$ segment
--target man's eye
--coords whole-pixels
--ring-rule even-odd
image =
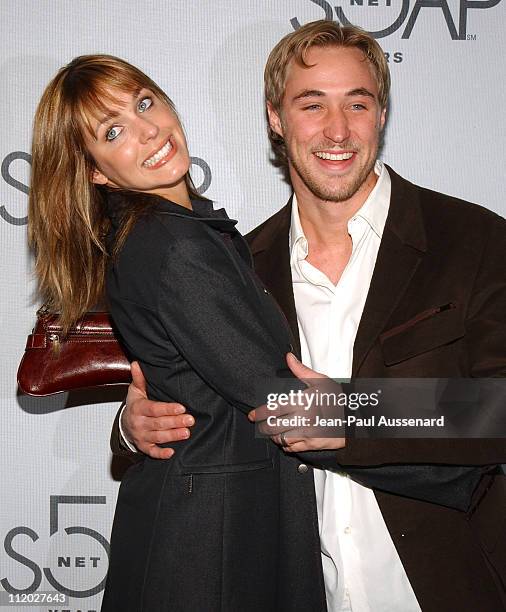
[[[141,100],[138,104],[138,109],[140,113],[144,112],[148,109],[150,108],[153,103],[152,99],[148,97],[146,97]]]
[[[355,110],[362,110],[366,109],[365,105],[364,105],[360,103],[356,103],[352,105],[352,108]]]
[[[107,141],[112,141],[116,138],[118,137],[122,130],[122,128],[115,126],[111,127],[106,133],[106,137],[105,135]]]
[[[320,109],[320,105],[318,104],[312,104],[305,107],[304,106],[304,110],[316,110]]]

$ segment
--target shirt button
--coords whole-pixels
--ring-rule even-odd
[[[309,468],[308,467],[306,464],[299,464],[299,466],[297,468],[298,473],[302,474],[307,473]]]
[[[344,529],[344,533],[346,534],[350,534],[351,532],[351,528],[350,526],[346,526]]]
[[[264,293],[268,295],[269,295],[269,292],[264,286],[263,291]]]

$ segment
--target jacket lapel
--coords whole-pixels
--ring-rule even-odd
[[[391,168],[387,166],[392,185],[390,207],[370,287],[354,344],[353,375],[357,375],[370,349],[384,329],[391,315],[401,299],[427,248],[426,235],[419,199],[419,189],[396,174]],[[256,272],[281,307],[290,325],[296,343],[297,353],[301,353],[290,266],[289,235],[292,202],[290,198],[287,205],[246,237],[253,255]]]
[[[291,209],[292,203],[290,199],[287,205],[263,224],[246,236],[254,259],[254,267],[257,274],[280,306],[290,326],[295,342],[296,353],[300,355],[300,343],[293,291],[290,263],[289,240],[289,231],[291,219]]]
[[[353,376],[357,375],[371,347],[383,330],[395,308],[401,299],[427,248],[426,235],[419,200],[419,192],[417,188],[397,175],[392,169],[388,168],[392,186],[390,206],[370,287],[359,326],[354,346],[353,367]]]

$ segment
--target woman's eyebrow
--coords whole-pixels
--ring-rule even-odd
[[[100,118],[96,126],[95,130],[95,134],[97,134],[99,129],[102,125],[119,116],[119,112],[117,111],[111,111]]]

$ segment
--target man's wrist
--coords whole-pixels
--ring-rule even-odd
[[[123,402],[120,413],[118,422],[119,428],[119,440],[120,446],[124,447],[124,448],[129,450],[134,453],[138,453],[139,452],[133,443],[126,435],[122,425],[122,420],[126,407],[126,402]]]

